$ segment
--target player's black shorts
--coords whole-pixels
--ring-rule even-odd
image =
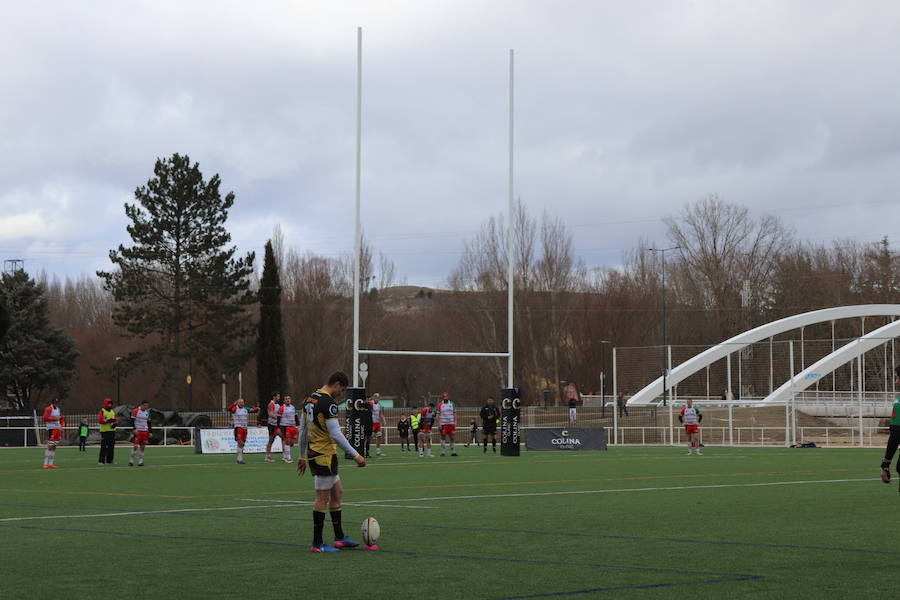
[[[268,424],[268,430],[269,436],[277,435],[281,435],[281,431],[279,426],[275,425]]]
[[[366,437],[370,437],[373,433],[373,429],[372,425],[368,424],[364,426],[364,434]]]
[[[324,476],[324,477],[336,475],[338,474],[338,461],[336,453],[329,455],[320,455],[313,457],[309,457],[308,461],[311,474],[317,476]]]
[[[487,435],[491,435],[496,434],[496,432],[497,428],[496,423],[490,424],[485,423],[483,426],[483,433]]]

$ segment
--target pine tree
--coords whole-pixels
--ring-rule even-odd
[[[285,392],[287,385],[287,374],[281,308],[281,289],[279,271],[270,239],[265,246],[264,265],[259,293],[260,311],[256,352],[258,401],[261,405],[265,404],[273,391]]]
[[[0,388],[20,409],[35,408],[45,391],[56,395],[64,395],[75,377],[75,360],[78,355],[74,341],[64,332],[49,324],[46,290],[27,275],[23,269],[4,274],[0,282],[0,295],[9,315],[9,326],[6,337],[0,340]]]
[[[254,258],[253,252],[237,259],[235,246],[227,247],[232,238],[224,226],[235,198],[232,192],[222,197],[219,190],[221,182],[218,174],[205,181],[197,163],[191,164],[190,158],[176,153],[170,158],[156,161],[153,178],[135,191],[136,204],[125,204],[125,212],[131,223],[127,228],[134,245],[110,251],[109,256],[116,270],[97,273],[116,302],[113,318],[129,337],[147,340],[149,346],[124,358],[124,367],[149,362],[163,364],[165,371],[164,393],[169,397],[172,410],[177,409],[179,385],[186,373],[185,362],[196,364],[211,377],[239,369],[252,352],[252,318],[247,308],[256,302],[256,294],[249,288]]]

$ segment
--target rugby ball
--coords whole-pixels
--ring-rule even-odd
[[[380,526],[377,520],[373,517],[369,517],[363,521],[361,528],[361,538],[366,546],[374,546],[380,535]]]

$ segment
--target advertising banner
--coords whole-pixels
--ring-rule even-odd
[[[526,449],[530,451],[537,451],[560,450],[566,451],[589,450],[607,450],[607,445],[604,428],[534,428],[527,430],[525,435]]]
[[[234,429],[228,428],[226,429],[199,429],[195,437],[197,453],[211,454],[236,453],[236,443],[234,439]],[[244,449],[244,453],[261,453],[265,451],[265,447],[268,441],[268,430],[264,427],[249,427]],[[282,452],[281,437],[275,439],[272,448],[273,454]]]

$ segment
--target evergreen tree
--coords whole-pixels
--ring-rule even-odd
[[[211,377],[239,369],[252,352],[252,322],[248,307],[257,301],[250,287],[254,253],[237,258],[235,246],[227,247],[232,238],[224,226],[234,201],[233,192],[221,197],[219,175],[205,181],[197,163],[191,164],[189,157],[175,154],[170,158],[156,161],[153,178],[135,191],[136,204],[125,204],[125,212],[131,223],[127,228],[134,245],[110,251],[109,256],[116,270],[98,273],[116,302],[113,317],[129,338],[147,339],[149,346],[124,358],[125,367],[150,361],[165,366],[164,392],[169,398],[172,409],[177,409],[179,384],[188,373],[184,363],[198,365]]]
[[[264,265],[259,293],[260,311],[256,352],[258,401],[261,405],[265,404],[273,391],[284,392],[287,386],[287,374],[281,308],[281,289],[279,271],[270,239],[265,246]],[[260,413],[260,420],[265,416]]]
[[[11,399],[19,409],[35,408],[45,391],[57,395],[63,395],[75,377],[75,360],[78,355],[74,342],[64,331],[50,326],[45,288],[28,276],[24,269],[4,274],[0,283],[0,295],[9,314],[9,327],[6,336],[0,342],[0,390]]]

